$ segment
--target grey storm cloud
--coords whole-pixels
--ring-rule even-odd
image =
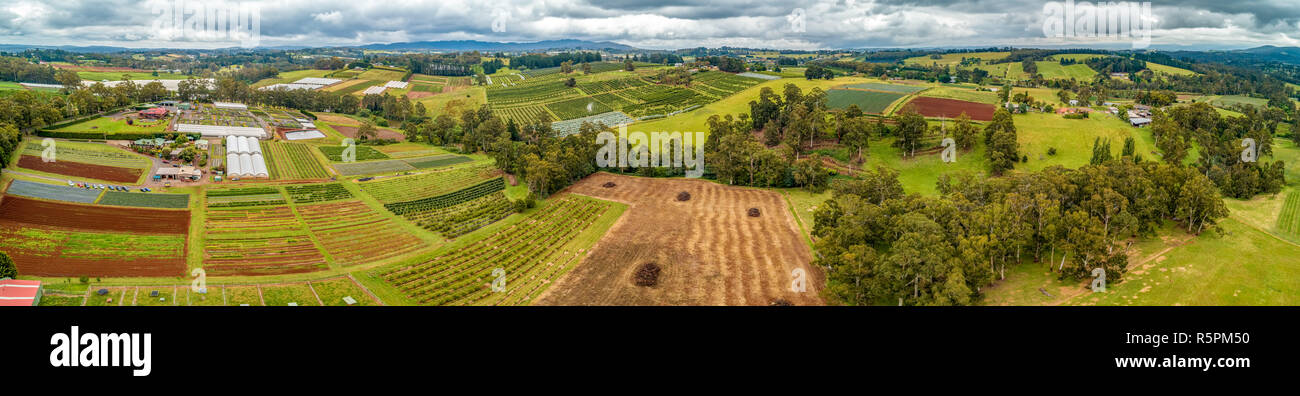
[[[608,40],[648,48],[678,48],[721,45],[800,49],[914,46],[1051,45],[1042,32],[1044,0],[831,0],[811,1],[669,0],[458,0],[369,2],[352,0],[95,0],[6,0],[0,4],[0,43],[63,45],[116,45],[136,47],[157,46],[154,9],[179,5],[213,7],[242,3],[260,5],[261,45],[355,45],[380,42],[461,39],[496,41],[530,41],[554,39]],[[1300,45],[1300,0],[1194,0],[1174,2],[1152,1],[1155,24],[1154,43],[1186,45]],[[198,38],[173,39],[175,47],[230,46],[228,42],[206,42]]]

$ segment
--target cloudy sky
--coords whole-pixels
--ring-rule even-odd
[[[1064,2],[1021,0],[902,0],[747,1],[725,0],[537,0],[533,1],[451,0],[422,1],[314,0],[251,1],[105,0],[4,0],[0,6],[0,44],[79,45],[108,45],[133,47],[212,48],[239,45],[238,37],[224,32],[201,36],[186,28],[187,18],[174,19],[179,12],[189,16],[191,8],[225,9],[238,5],[258,4],[260,28],[256,43],[262,46],[298,45],[322,46],[433,40],[534,41],[552,39],[606,40],[644,48],[660,49],[731,46],[795,49],[977,46],[998,45],[1128,47],[1133,39],[1110,40],[1082,37],[1047,37],[1053,22],[1084,17],[1083,8],[1067,9]],[[1152,47],[1239,48],[1263,45],[1300,46],[1300,0],[1193,0],[1189,1],[1152,1],[1149,17],[1138,17],[1150,23]],[[189,17],[192,22],[218,19]],[[1087,26],[1071,23],[1079,30]]]

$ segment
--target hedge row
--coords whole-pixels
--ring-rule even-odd
[[[95,132],[59,132],[44,130],[36,131],[37,136],[42,137],[68,139],[107,140],[129,140],[148,139],[173,136],[178,136],[181,134],[177,132],[141,133],[117,133]],[[185,133],[193,140],[201,138],[201,134],[195,133]]]

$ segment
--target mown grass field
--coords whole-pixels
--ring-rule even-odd
[[[1017,127],[1021,153],[1029,156],[1029,162],[1015,165],[1017,170],[1037,171],[1054,165],[1059,165],[1069,168],[1075,168],[1088,164],[1091,158],[1093,145],[1096,138],[1110,139],[1113,155],[1119,156],[1125,138],[1134,137],[1136,145],[1136,152],[1146,160],[1159,160],[1153,139],[1146,129],[1133,128],[1125,121],[1112,116],[1101,114],[1093,114],[1091,118],[1078,120],[1067,119],[1055,114],[1031,113],[1013,116]],[[1056,148],[1056,155],[1048,155],[1049,148]]]
[[[905,63],[911,65],[923,65],[956,66],[960,64],[962,58],[976,58],[981,59],[983,63],[1004,58],[1010,54],[1010,52],[973,52],[971,53],[956,53],[942,54],[940,59],[933,59],[929,56],[925,56],[909,58],[904,60]],[[973,66],[983,68],[984,64]]]
[[[53,131],[57,132],[79,132],[116,133],[161,133],[165,132],[168,125],[167,120],[155,121],[144,121],[136,120],[133,125],[129,125],[123,120],[118,120],[108,117],[100,117],[60,128]]]
[[[303,70],[289,71],[279,73],[277,77],[264,79],[257,82],[250,86],[253,88],[257,88],[270,85],[282,83],[291,83],[303,78],[314,77],[324,77],[335,71],[330,70],[308,69]]]

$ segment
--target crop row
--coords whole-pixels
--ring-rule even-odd
[[[423,263],[392,269],[383,275],[385,280],[419,303],[433,305],[468,305],[494,303],[527,303],[542,288],[541,284],[548,284],[570,264],[578,253],[562,249],[566,245],[594,223],[608,208],[608,204],[587,198],[571,196],[553,202],[524,221],[482,241]],[[501,276],[504,288],[494,292],[492,284]]]
[[[707,104],[711,99],[706,96],[700,95],[688,89],[658,85],[653,85],[625,91],[626,96],[641,100],[644,102],[623,107],[624,112],[632,116],[663,114],[695,105]]]
[[[649,85],[649,83],[639,78],[623,78],[616,79],[590,82],[582,85],[581,89],[589,95],[595,95],[620,90],[639,87]]]
[[[354,161],[359,161],[385,159],[391,158],[382,152],[369,146],[359,145],[355,145],[354,155],[355,155]],[[344,162],[343,153],[348,147],[328,145],[330,146],[318,146],[318,148],[329,160],[337,162]]]
[[[476,184],[491,177],[495,169],[489,165],[473,165],[456,168],[404,176],[386,178],[374,181],[360,183],[361,188],[381,202],[390,203],[412,201],[437,196],[461,189],[465,186]]]
[[[494,193],[453,206],[428,212],[419,223],[424,228],[441,233],[445,238],[455,238],[496,222],[509,216],[513,211],[513,206],[502,190]]]
[[[351,265],[382,260],[406,254],[427,247],[425,242],[407,232],[397,223],[388,217],[359,201],[343,201],[334,203],[299,206],[298,210],[307,226],[334,260],[343,265]]]
[[[385,204],[385,208],[398,215],[405,216],[417,215],[425,212],[447,208],[485,196],[495,192],[505,191],[504,178],[497,177],[457,191],[432,197],[417,200]]]
[[[322,179],[329,176],[324,168],[311,153],[307,145],[299,143],[279,143],[267,141],[262,141],[263,153],[267,155],[267,162],[269,169],[270,177],[277,180],[290,179]]]
[[[590,97],[582,97],[564,101],[547,104],[546,107],[559,117],[560,120],[565,120],[584,117],[607,112],[612,111],[610,108]]]
[[[351,198],[354,196],[341,184],[337,183],[327,183],[325,184],[293,185],[285,187],[287,193],[295,204],[312,203],[330,201]]]

